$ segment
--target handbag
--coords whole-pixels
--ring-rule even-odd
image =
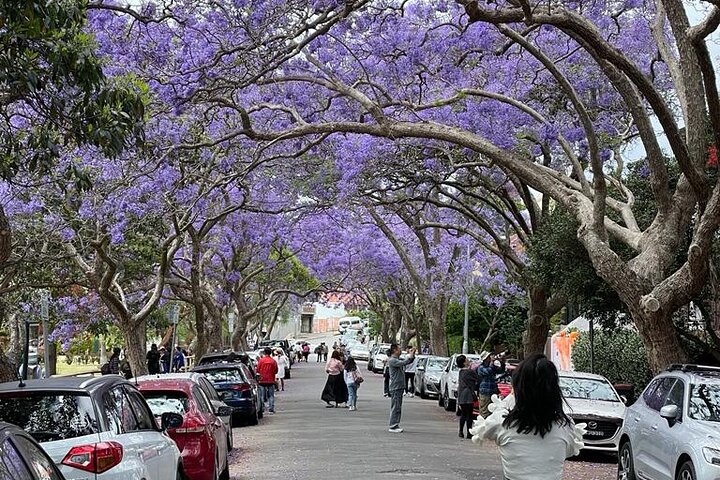
[[[364,380],[364,379],[359,373],[357,370],[354,370],[352,376],[353,374],[353,378],[356,384],[361,384]]]

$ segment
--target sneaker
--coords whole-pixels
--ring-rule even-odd
[[[397,426],[390,428],[388,431],[391,433],[402,433],[403,431],[403,429],[398,426]]]
[[[355,407],[354,406],[350,406],[349,409],[349,411],[355,411]]]
[[[409,396],[409,397],[414,398],[415,396],[415,394],[414,393],[410,393]]]
[[[328,408],[335,408],[335,406],[329,403],[326,403],[325,407]]]
[[[385,393],[384,392],[383,397],[389,397],[389,394]]]
[[[275,410],[272,409],[268,411],[270,415],[271,414],[275,414]]]

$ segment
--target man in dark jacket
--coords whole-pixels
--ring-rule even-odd
[[[171,355],[169,351],[165,347],[161,347],[159,351],[160,353],[160,360],[162,368],[162,373],[169,373],[170,371],[171,359]]]
[[[268,406],[268,410],[271,414],[275,413],[274,397],[276,376],[278,372],[278,367],[277,362],[273,359],[271,348],[266,347],[257,363],[256,371],[258,376],[258,382],[260,386],[260,393],[264,402],[267,402]]]
[[[160,374],[160,353],[158,350],[157,345],[153,343],[150,350],[147,352],[146,357],[148,372],[150,374]]]
[[[117,347],[113,347],[113,353],[109,361],[109,372],[112,374],[119,374],[120,370],[119,363],[120,365],[120,360],[121,348]]]

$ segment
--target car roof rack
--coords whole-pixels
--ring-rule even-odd
[[[720,367],[713,366],[709,366],[693,364],[671,364],[665,371],[671,371],[694,372],[694,371],[701,372],[705,372],[709,371],[716,372],[720,372]]]

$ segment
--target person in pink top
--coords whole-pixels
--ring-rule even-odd
[[[338,350],[333,350],[331,357],[326,364],[326,371],[328,374],[328,378],[320,398],[326,403],[327,408],[338,407],[345,408],[348,397],[348,392],[343,373],[344,367],[342,360],[342,355]],[[334,401],[335,405],[332,404]]]

